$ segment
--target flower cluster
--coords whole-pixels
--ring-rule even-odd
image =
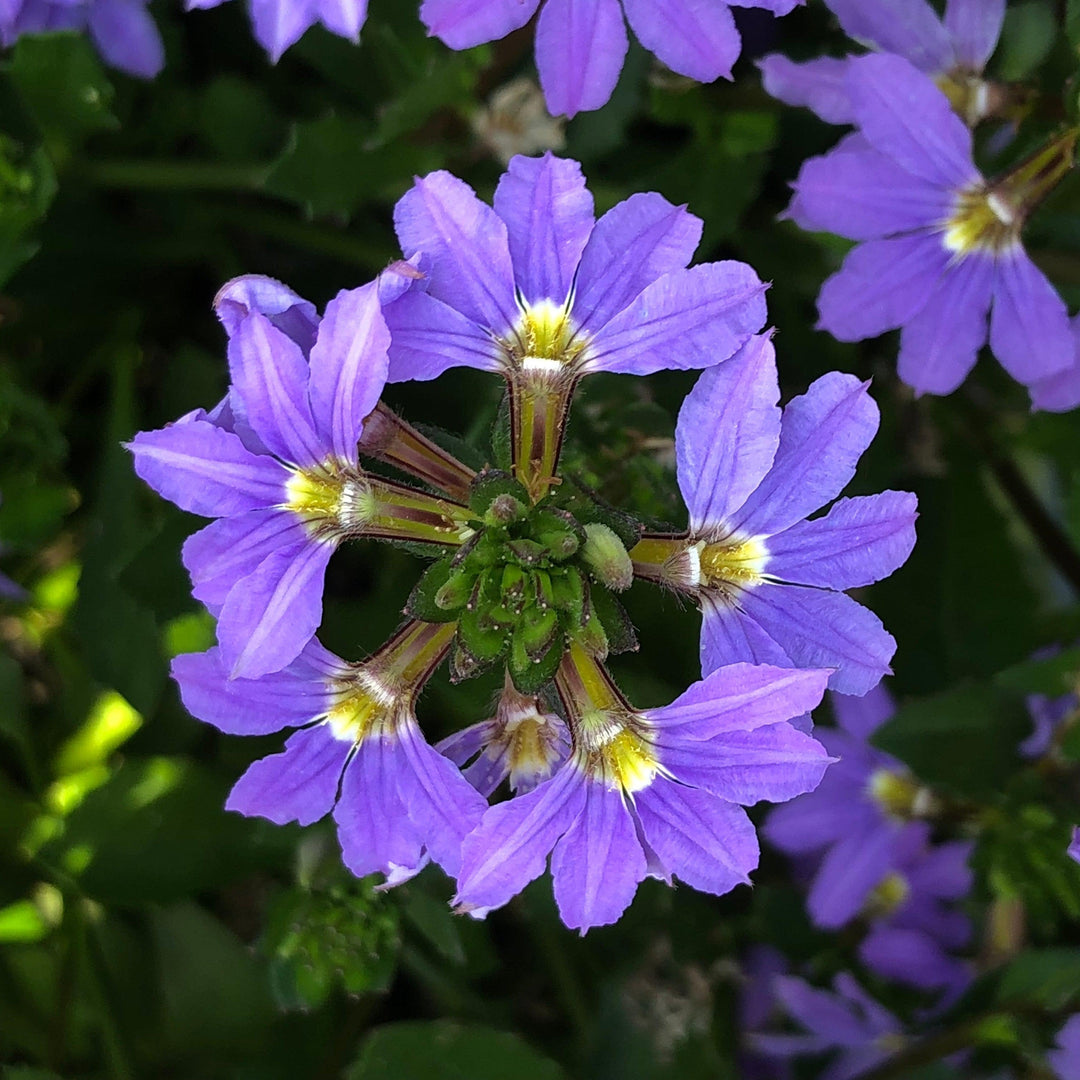
[[[490,208],[449,173],[425,176],[399,201],[394,218],[405,255],[372,284],[339,293],[323,314],[280,283],[250,275],[225,285],[214,305],[229,337],[230,389],[217,408],[137,436],[129,444],[139,476],[184,510],[216,519],[183,547],[194,595],[218,618],[216,648],[175,659],[173,673],[189,712],[227,732],[253,735],[293,728],[282,752],[255,762],[237,783],[226,805],[239,812],[306,824],[332,813],[347,866],[395,884],[433,860],[457,881],[457,909],[480,915],[507,902],[551,861],[556,901],[566,925],[583,930],[617,920],[646,875],[720,894],[747,880],[759,857],[755,830],[743,808],[760,800],[784,801],[817,787],[830,761],[823,744],[791,724],[818,704],[830,679],[850,694],[868,691],[886,669],[893,644],[874,617],[836,590],[875,580],[902,563],[913,543],[914,500],[898,492],[840,503],[824,519],[802,521],[845,486],[878,421],[864,386],[845,376],[826,376],[780,414],[761,283],[749,267],[733,262],[689,266],[702,223],[656,195],[636,195],[597,220],[579,166],[550,156],[513,159]],[[640,555],[642,527],[557,471],[566,421],[576,382],[595,370],[645,374],[664,367],[708,368],[680,416],[680,479],[692,510],[691,534],[669,541],[701,571],[692,590],[707,611],[711,638],[743,635],[747,648],[707,648],[702,679],[665,707],[637,709],[623,696],[603,662],[609,653],[633,646],[633,631],[615,596],[639,577],[671,584]],[[382,648],[360,663],[337,658],[317,642],[326,567],[337,546],[365,537],[399,543],[432,556],[406,606],[407,620]],[[506,449],[477,474],[379,403],[386,380],[429,379],[460,363],[498,374],[507,385]],[[417,719],[415,703],[427,679],[447,656],[455,682],[497,665],[505,685],[492,717],[429,746]],[[727,577],[737,541],[756,578]],[[370,470],[365,458],[390,464],[412,484]],[[506,780],[512,797],[487,805]]]
[[[501,38],[527,24],[540,9],[536,27],[536,64],[549,110],[556,115],[574,116],[578,112],[598,109],[610,100],[629,46],[623,15],[641,44],[673,71],[704,83],[729,76],[742,46],[730,7],[736,0],[481,0],[423,0],[419,14],[429,32],[454,49],[464,49]],[[790,13],[803,0],[738,0],[738,6],[763,8],[778,16]]]
[[[103,58],[109,65],[136,77],[148,79],[158,75],[164,64],[164,48],[157,28],[147,9],[148,0],[12,0],[0,6],[0,47],[11,46],[21,35],[66,30],[86,31]]]
[[[771,813],[764,830],[771,843],[814,867],[807,905],[812,921],[823,928],[836,929],[861,916],[869,926],[858,951],[863,963],[880,974],[924,989],[954,993],[966,987],[971,977],[966,965],[951,954],[970,942],[970,921],[952,905],[970,892],[972,877],[967,865],[971,845],[963,842],[932,843],[927,819],[936,809],[936,797],[918,783],[901,763],[869,744],[870,737],[893,712],[893,703],[881,685],[861,699],[836,695],[832,698],[839,729],[817,731],[817,737],[838,760],[817,790]]]

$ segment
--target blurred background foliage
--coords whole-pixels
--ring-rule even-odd
[[[221,810],[230,782],[277,741],[227,738],[187,717],[166,674],[170,656],[212,644],[213,622],[189,598],[178,547],[197,524],[136,481],[121,440],[218,400],[226,385],[222,335],[210,306],[219,284],[244,271],[276,276],[319,304],[371,277],[397,255],[390,211],[415,174],[447,167],[490,199],[507,148],[556,137],[583,164],[600,211],[638,190],[656,190],[705,219],[700,259],[743,258],[772,284],[769,297],[785,398],[832,368],[871,378],[883,425],[850,493],[907,487],[920,495],[919,546],[907,567],[863,596],[900,642],[892,687],[903,706],[878,741],[964,809],[956,830],[979,835],[973,896],[979,981],[941,1023],[976,1048],[975,1065],[1037,1071],[1049,1035],[1080,1003],[1080,868],[1064,857],[1070,823],[1080,818],[1080,737],[1063,738],[1052,764],[1021,761],[1015,746],[1030,730],[1024,696],[1075,689],[1080,639],[1080,442],[1076,416],[1030,415],[1025,394],[987,360],[951,399],[916,399],[896,381],[893,337],[847,347],[814,330],[816,292],[846,247],[777,219],[801,161],[833,144],[837,131],[764,95],[751,59],[774,47],[800,58],[844,51],[845,41],[817,0],[779,22],[756,10],[738,12],[747,47],[733,82],[701,87],[660,70],[634,47],[611,103],[564,126],[529,111],[515,78],[533,76],[529,30],[471,52],[453,53],[423,35],[412,0],[373,0],[360,48],[315,29],[272,68],[253,41],[242,4],[187,15],[155,3],[169,62],[152,85],[107,71],[81,36],[23,38],[0,63],[0,566],[26,590],[26,600],[0,600],[0,1057],[5,1078],[99,1077],[600,1080],[738,1077],[740,956],[764,941],[819,978],[853,965],[852,941],[812,929],[784,859],[766,848],[755,886],[718,899],[648,882],[621,923],[578,939],[560,925],[545,880],[483,923],[450,915],[448,882],[434,870],[386,894],[342,870],[330,828],[280,828]],[[615,502],[677,526],[683,513],[673,480],[673,419],[694,375],[670,372],[647,379],[598,375],[578,393],[566,465]],[[1022,148],[1076,113],[1080,4],[1018,0],[991,70],[1040,88],[1016,145]],[[395,624],[420,564],[405,551],[369,543],[338,552],[330,569],[323,640],[353,659],[378,646]],[[697,674],[697,614],[674,598],[637,585],[628,598],[642,650],[613,664],[626,691],[641,706],[668,701]],[[480,372],[452,371],[433,384],[393,386],[387,398],[413,420],[449,429],[485,456],[502,386]],[[1080,178],[1071,175],[1031,224],[1032,252],[1074,308],[1080,303]],[[454,688],[440,675],[420,703],[430,739],[486,716],[495,687],[482,679]],[[891,1007],[918,1016],[918,997],[873,979],[871,985]],[[896,1076],[940,1075],[916,1056]],[[1031,660],[1037,648],[1066,645],[1053,660]]]

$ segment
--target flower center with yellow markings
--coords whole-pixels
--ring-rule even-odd
[[[517,369],[539,373],[557,373],[573,369],[582,356],[587,346],[585,337],[578,334],[568,310],[568,305],[557,305],[548,299],[526,307],[510,338],[503,342],[512,366]]]
[[[506,731],[511,778],[518,775],[533,776],[550,773],[553,758],[552,741],[546,720],[538,714],[518,718],[509,722]]]
[[[910,893],[910,887],[906,878],[896,871],[888,873],[871,893],[865,906],[865,914],[878,917],[892,914],[905,902]]]
[[[743,539],[733,537],[720,542],[702,543],[696,546],[698,561],[698,582],[703,587],[727,591],[740,587],[752,587],[761,583],[769,554],[762,538],[755,537]]]
[[[946,248],[962,258],[974,251],[1000,252],[1018,242],[1022,216],[1004,195],[980,186],[959,193],[953,215],[946,222],[944,228],[944,241]]]
[[[585,756],[586,768],[591,775],[605,779],[611,788],[619,787],[625,792],[631,793],[648,786],[660,769],[655,752],[646,739],[627,724],[628,718],[607,711],[582,715],[577,735]]]
[[[345,742],[359,743],[376,728],[392,722],[400,704],[399,695],[368,671],[359,671],[353,680],[341,681],[336,702],[327,713],[327,720],[335,738]]]
[[[340,536],[343,532],[371,520],[377,512],[376,501],[369,487],[359,475],[343,471],[332,463],[314,469],[294,470],[286,484],[287,498],[286,507],[294,512],[318,535]]]

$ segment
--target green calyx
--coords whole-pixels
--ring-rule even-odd
[[[457,622],[457,632],[451,659],[451,677],[457,682],[503,660],[519,693],[534,694],[553,677],[571,640],[577,641],[597,657],[637,647],[628,618],[608,588],[619,588],[624,583],[604,580],[603,563],[595,558],[595,519],[605,511],[582,503],[579,493],[573,494],[574,513],[560,505],[558,491],[532,505],[527,492],[509,473],[487,469],[474,480],[469,499],[475,535],[455,553],[432,564],[412,592],[406,610],[409,616],[431,622]],[[605,544],[618,546],[628,564],[625,547],[610,529],[604,529]]]

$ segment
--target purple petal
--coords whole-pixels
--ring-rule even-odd
[[[876,495],[839,500],[825,517],[799,523],[769,539],[768,574],[785,581],[843,590],[868,585],[891,574],[907,560],[915,543],[916,496],[906,492],[887,491]]]
[[[514,157],[499,183],[494,196],[494,209],[507,226],[510,251],[517,285],[527,303],[548,299],[560,304],[569,296],[575,272],[594,225],[593,200],[577,162],[558,158],[547,152],[542,158]]]
[[[763,828],[764,836],[778,849],[790,855],[805,855],[820,851],[864,825],[864,818],[857,800],[858,795],[845,786],[842,791],[843,797],[828,797],[823,785],[830,783],[832,769],[812,796],[801,798],[785,806],[778,807],[770,813]],[[865,821],[877,820],[878,816],[875,810],[872,818],[865,814]]]
[[[591,333],[602,327],[629,304],[649,285],[664,275],[688,265],[701,237],[703,222],[682,207],[675,207],[656,192],[634,194],[618,204],[600,218],[590,236],[582,255],[577,277],[573,316],[583,331]]]
[[[892,697],[884,683],[880,683],[863,696],[857,697],[841,694],[830,694],[830,699],[837,722],[844,730],[859,739],[865,741],[896,712],[896,707]]]
[[[231,679],[217,647],[204,653],[179,655],[172,660],[171,674],[177,683],[182,701],[189,713],[228,734],[247,735],[263,735],[288,727],[296,727],[325,716],[330,704],[329,680],[305,661],[303,654],[286,669],[254,680]]]
[[[324,572],[334,549],[334,544],[308,539],[299,544],[278,550],[269,556],[231,591],[220,613],[217,630],[223,661],[230,666],[230,677],[253,678],[282,669],[294,659],[315,634],[321,620]]]
[[[498,728],[494,720],[488,719],[460,730],[436,744],[435,749],[460,768],[462,768],[488,745]]]
[[[886,156],[871,148],[857,149],[843,148],[805,162],[793,186],[795,194],[786,214],[808,231],[828,231],[855,240],[870,240],[937,225],[948,217],[954,202],[952,192],[906,171]]]
[[[396,739],[372,735],[361,740],[345,771],[341,786],[341,794],[334,812],[344,864],[359,878],[379,871],[392,880],[409,875],[425,861],[422,842],[398,795],[401,772],[410,768]]]
[[[727,665],[742,662],[780,666],[792,666],[792,661],[782,647],[775,641],[750,617],[736,607],[716,605],[705,595],[702,602],[703,617],[700,647],[702,673],[707,674]]]
[[[188,538],[182,548],[182,560],[191,577],[194,597],[208,606],[221,607],[235,583],[254,572],[262,561],[276,550],[304,541],[307,535],[303,525],[294,515],[274,509],[259,509],[232,517],[219,519]]]
[[[682,746],[665,748],[662,755],[663,765],[676,780],[712,793],[728,802],[751,805],[760,801],[785,802],[816,788],[822,779],[830,760],[824,747],[812,737],[796,730],[788,723],[777,723],[751,731],[727,732],[704,742],[683,741]]]
[[[631,902],[639,883],[647,874],[646,859],[636,832],[633,819],[620,790],[607,788],[601,780],[586,783],[586,806],[555,846],[551,858],[554,893],[562,920],[570,928],[585,932],[588,928],[615,923]]]
[[[230,280],[218,292],[214,301],[215,311],[230,336],[234,333],[244,318],[253,311],[265,315],[275,327],[294,340],[306,356],[314,342],[319,322],[315,306],[275,279],[263,275],[247,274]]]
[[[255,761],[234,785],[224,808],[250,816],[262,816],[280,825],[295,821],[302,825],[312,824],[330,812],[336,800],[339,782],[351,744],[334,737],[328,724],[319,724],[293,734],[286,742],[284,752]]]
[[[945,28],[951,38],[956,58],[960,65],[980,73],[994,50],[1000,36],[1005,14],[1006,0],[947,0],[944,22]]]
[[[896,850],[900,837],[900,829],[889,822],[883,822],[876,827],[845,836],[829,849],[817,872],[807,900],[807,907],[812,920],[819,928],[834,929],[840,927],[860,912],[871,893],[894,866]]]
[[[229,341],[228,356],[233,387],[238,397],[232,398],[233,407],[242,406],[243,417],[270,451],[285,461],[299,465],[322,464],[329,450],[317,432],[308,397],[309,366],[299,346],[261,314],[252,313],[240,322]]]
[[[828,6],[837,17],[846,33],[853,38],[870,44],[887,53],[893,53],[905,58],[921,70],[932,73],[942,73],[953,64],[953,50],[948,36],[939,18],[926,0],[874,0],[873,4],[860,0],[827,0]]]
[[[694,683],[670,705],[644,712],[644,716],[657,727],[661,742],[669,734],[681,739],[706,740],[725,733],[750,731],[787,720],[813,708],[821,701],[829,673],[825,671],[802,670],[737,663],[718,669],[702,680]]]
[[[759,851],[755,830],[744,810],[706,792],[682,786],[658,777],[653,783],[635,793],[635,808],[646,840],[671,873],[693,888],[720,896],[740,884],[749,884],[749,872],[758,865]]]
[[[250,0],[249,6],[255,38],[268,53],[272,62],[276,63],[287,48],[294,44],[315,21],[315,13],[308,4],[297,0]]]
[[[866,693],[885,675],[890,673],[889,662],[895,653],[896,643],[873,613],[842,593],[790,585],[766,585],[743,592],[739,602],[749,615],[782,645],[794,663],[803,668],[836,668],[829,681],[830,688],[843,693],[858,695]]]
[[[1070,842],[1067,849],[1067,855],[1075,861],[1080,862],[1080,826],[1074,826]]]
[[[999,256],[990,329],[990,345],[999,362],[1018,381],[1030,385],[1070,369],[1075,361],[1075,344],[1070,328],[1065,304],[1044,275],[1018,244]]]
[[[1067,1020],[1057,1035],[1055,1049],[1046,1055],[1047,1062],[1055,1071],[1060,1080],[1074,1080],[1080,1068],[1080,1015],[1074,1015]]]
[[[1080,327],[1080,316],[1071,322],[1074,351],[1071,366],[1065,371],[1050,378],[1033,383],[1030,387],[1033,408],[1059,412],[1068,411],[1080,405]]]
[[[430,35],[437,37],[452,49],[461,50],[501,38],[525,25],[532,17],[541,0],[423,0],[419,14]]]
[[[970,893],[973,882],[973,874],[969,862],[972,851],[972,844],[964,842],[939,843],[920,855],[915,865],[905,871],[913,891],[944,900],[957,900],[965,897]]]
[[[925,932],[911,929],[878,926],[873,928],[859,946],[859,957],[867,967],[883,978],[896,980],[927,990],[953,985],[964,978],[966,973],[965,965],[949,955]]]
[[[851,1004],[835,994],[809,986],[804,980],[790,976],[780,976],[773,980],[777,998],[789,1015],[807,1030],[820,1036],[833,1046],[859,1046],[868,1040],[869,1036],[864,1024]]]
[[[879,410],[867,391],[867,385],[851,375],[832,371],[813,382],[805,394],[795,398],[784,408],[779,445],[771,470],[740,508],[731,524],[748,535],[770,537],[792,526],[837,496],[853,477],[859,459],[875,435],[879,422]]]
[[[766,92],[777,99],[791,105],[807,107],[822,119],[833,124],[854,124],[854,109],[848,88],[847,58],[841,59],[826,57],[798,64],[782,54],[777,53],[766,56],[758,62]]]
[[[899,377],[918,392],[946,394],[955,390],[969,373],[987,336],[986,323],[994,277],[992,261],[980,255],[973,255],[945,271],[924,306],[902,329],[898,369]]]
[[[485,910],[502,906],[530,882],[544,872],[548,854],[585,808],[586,781],[583,773],[571,762],[561,768],[555,776],[530,792],[488,809],[479,826],[466,838],[462,848],[462,864],[454,903],[465,910],[478,909]]]
[[[663,369],[705,368],[729,358],[761,328],[766,320],[765,286],[749,266],[736,260],[701,265],[669,273],[645,288],[631,303],[597,332],[587,354],[587,370],[647,374]]]
[[[865,242],[854,248],[846,257],[839,271],[826,280],[818,297],[819,326],[841,341],[855,341],[875,336],[905,324],[926,305],[948,263],[948,254],[937,238],[924,235],[913,235]]]
[[[546,0],[537,23],[535,43],[538,74],[548,108],[552,115],[565,115],[570,119],[579,112],[598,109],[608,101],[616,85],[629,44],[619,0]]]
[[[481,201],[467,184],[443,170],[418,179],[394,207],[394,224],[405,256],[421,251],[425,257],[430,293],[475,322],[500,334],[508,332],[517,320],[514,281],[506,226],[493,209]]]
[[[410,723],[399,734],[403,764],[398,774],[398,790],[400,799],[432,858],[451,876],[456,875],[460,867],[462,843],[466,835],[478,826],[488,806],[487,800],[468,783],[455,765],[427,744],[415,723]]]
[[[238,437],[206,421],[196,420],[176,424],[154,431],[138,433],[126,447],[133,453],[135,471],[149,486],[182,509],[206,517],[228,516],[279,504],[285,496],[286,471],[273,459],[254,455],[245,448]]]
[[[451,367],[466,366],[499,373],[504,368],[499,348],[489,334],[451,306],[423,292],[412,291],[405,293],[384,308],[383,313],[391,335],[389,354],[389,381],[432,380]]]
[[[332,448],[339,462],[357,463],[357,445],[365,418],[377,404],[387,379],[390,335],[380,309],[376,283],[361,288],[341,291],[328,305],[310,356],[310,398],[311,412],[325,448]]]
[[[164,47],[156,25],[147,10],[145,0],[93,0],[88,9],[88,29],[91,37],[103,58],[108,64],[135,76],[148,79],[157,75],[165,64]]]
[[[781,418],[774,348],[767,334],[752,337],[732,358],[705,371],[685,399],[679,413],[675,439],[679,487],[690,513],[690,531],[697,536],[726,521],[756,488],[771,466],[779,443]]]
[[[895,161],[908,172],[945,188],[959,190],[981,179],[973,164],[971,132],[953,110],[948,100],[931,79],[898,55],[870,55],[851,59],[849,69],[850,89],[861,134],[878,150]],[[850,0],[864,11],[870,7],[861,0]]]
[[[317,7],[320,20],[327,29],[336,34],[356,42],[366,19],[368,4],[367,0],[319,0]]]
[[[711,82],[721,76],[730,77],[732,66],[739,55],[742,44],[729,7],[714,0],[622,0],[627,20],[641,44],[675,72],[703,82]]]

